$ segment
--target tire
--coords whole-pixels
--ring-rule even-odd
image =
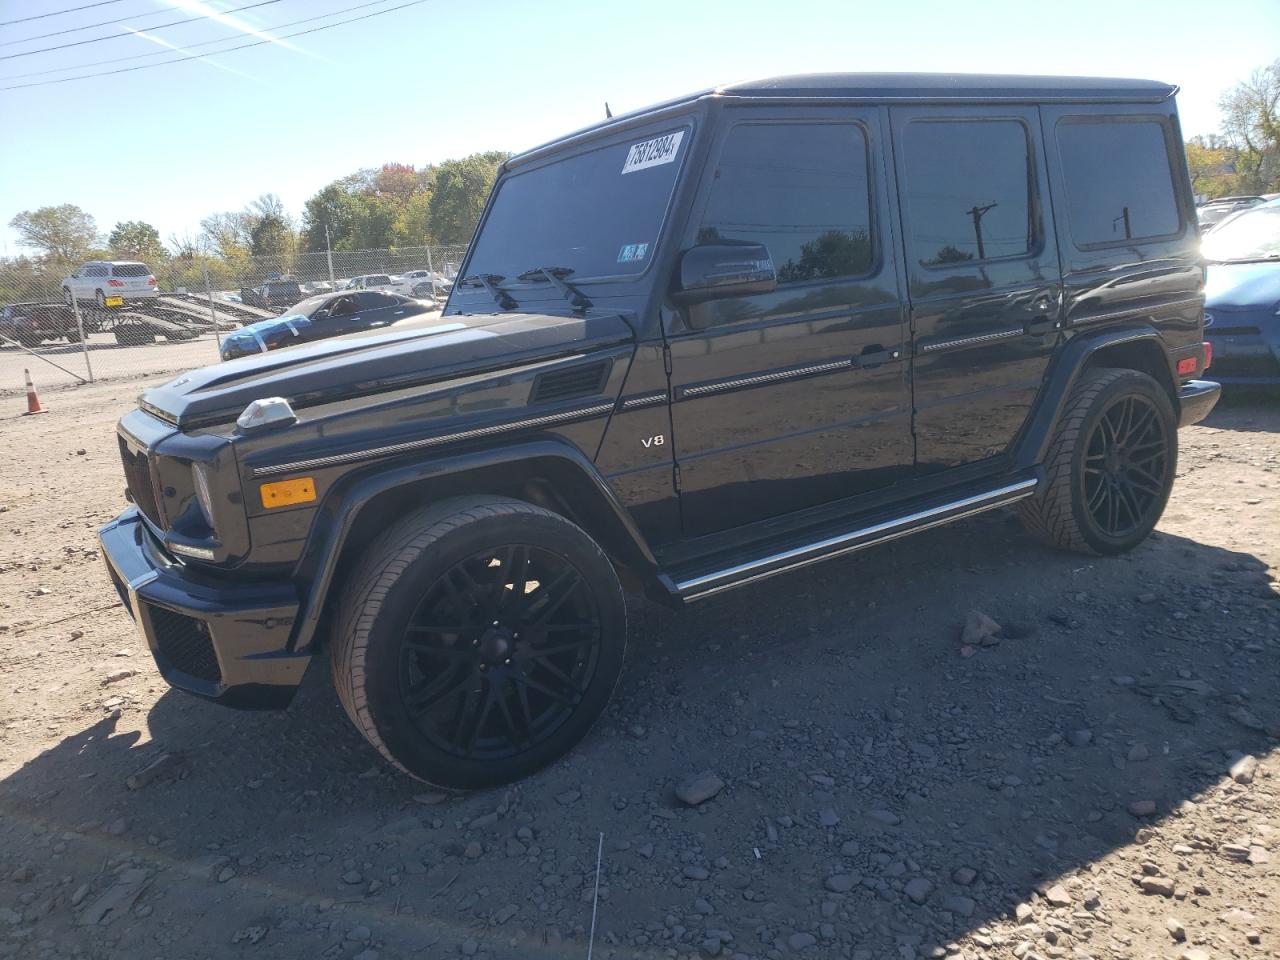
[[[95,291],[95,304],[99,309],[103,310],[107,309],[105,302],[105,293],[100,289]]]
[[[43,337],[33,331],[20,328],[15,331],[14,338],[24,347],[28,349],[33,349],[39,346],[43,341]]]
[[[1073,389],[1050,444],[1043,467],[1045,477],[1033,496],[1018,503],[1018,512],[1025,529],[1038,540],[1065,549],[1090,554],[1115,555],[1132,549],[1149,535],[1163,512],[1172,489],[1177,457],[1177,421],[1170,396],[1153,377],[1136,370],[1099,368],[1085,371]]]
[[[607,557],[585,532],[561,516],[523,501],[492,497],[458,497],[418,510],[382,534],[367,550],[350,576],[340,602],[331,651],[332,672],[340,701],[355,726],[386,759],[415,778],[444,789],[467,790],[495,786],[523,778],[566,754],[588,731],[607,704],[622,667],[626,642],[626,610],[620,583]]]
[[[70,288],[64,286],[62,289],[63,302],[70,308],[73,304],[73,297]]]

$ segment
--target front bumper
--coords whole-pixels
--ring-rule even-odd
[[[289,704],[311,658],[310,654],[291,651],[289,641],[299,604],[296,590],[289,584],[226,584],[199,575],[165,553],[134,507],[101,528],[98,536],[113,584],[145,640],[164,679],[175,688],[236,707],[259,709],[283,708]]]
[[[1220,333],[1209,327],[1204,335],[1214,348],[1211,375],[1219,382],[1232,386],[1263,385],[1280,385],[1280,331],[1280,327],[1267,333],[1256,328],[1254,332]]]
[[[1207,417],[1219,400],[1221,393],[1221,386],[1218,382],[1202,380],[1192,380],[1182,385],[1178,393],[1180,410],[1179,427],[1187,426],[1198,423]]]

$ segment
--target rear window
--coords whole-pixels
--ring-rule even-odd
[[[1179,234],[1181,219],[1176,199],[1167,144],[1162,124],[1154,120],[1125,120],[1095,121],[1065,120],[1057,126],[1057,140],[1063,168],[1069,226],[1073,244],[1081,248],[1154,239]]]
[[[272,283],[266,285],[268,294],[277,294],[275,293],[290,294],[300,292],[300,286],[296,283]]]
[[[149,276],[151,272],[147,266],[143,264],[118,264],[111,268],[112,276],[117,277],[132,278],[145,277]]]

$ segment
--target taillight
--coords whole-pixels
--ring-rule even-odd
[[[1202,344],[1204,359],[1203,369],[1207,370],[1211,366],[1213,355],[1213,346],[1211,342],[1205,340]]]
[[[123,281],[115,279],[109,279],[107,282],[108,286],[115,287],[124,287],[125,285]]]
[[[148,286],[153,286],[157,285],[157,280],[153,275],[148,277]]]
[[[1176,369],[1179,376],[1188,375],[1194,375],[1196,371],[1197,361],[1195,357],[1187,357],[1178,361]]]

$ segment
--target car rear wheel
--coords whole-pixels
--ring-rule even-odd
[[[562,756],[582,738],[606,706],[621,669],[626,645],[626,610],[619,581],[607,557],[584,531],[557,514],[518,500],[476,497],[447,500],[411,515],[372,543],[350,578],[341,605],[331,652],[334,679],[341,702],[355,726],[383,756],[416,778],[449,789],[478,789],[522,778]]]
[[[95,304],[100,309],[106,309],[105,298],[105,293],[100,289],[95,291]]]
[[[1163,512],[1171,492],[1177,461],[1177,424],[1172,402],[1167,392],[1150,375],[1130,369],[1095,369],[1086,372],[1075,386],[1049,448],[1044,467],[1045,477],[1034,496],[1019,503],[1019,514],[1027,531],[1043,542],[1080,552],[1110,555],[1130,550],[1150,534]]]

